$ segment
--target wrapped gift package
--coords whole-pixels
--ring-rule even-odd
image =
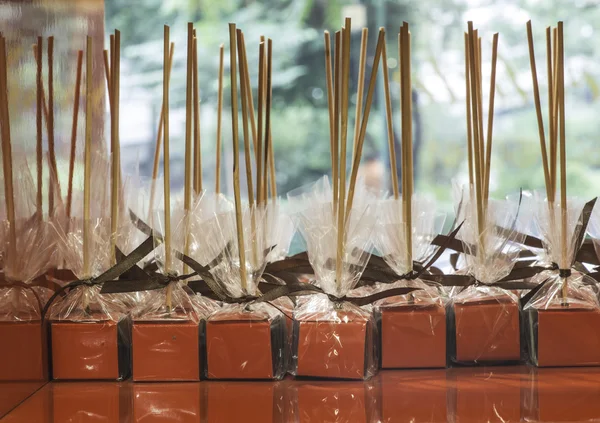
[[[212,379],[280,379],[285,375],[287,334],[286,319],[278,309],[266,303],[259,304],[245,304],[225,306],[208,318],[206,325],[206,338],[207,378]]]
[[[134,381],[199,381],[203,364],[201,351],[202,339],[204,332],[204,317],[196,305],[191,299],[187,291],[180,282],[173,282],[167,287],[150,293],[133,313],[132,340],[132,371]],[[170,289],[171,305],[167,302],[167,289]]]
[[[42,381],[48,379],[48,357],[46,324],[42,323],[40,304],[34,290],[17,286],[8,288],[0,288],[0,335],[0,339],[4,340],[0,349],[0,381]]]
[[[449,325],[451,345],[454,349],[452,359],[458,363],[518,362],[521,358],[520,312],[518,298],[510,292],[498,288],[470,287],[454,298],[450,306],[449,319]]]
[[[52,374],[54,379],[70,380],[87,379],[122,380],[130,375],[131,361],[131,321],[125,305],[117,298],[101,294],[99,286],[81,286],[72,290],[62,299],[57,301],[49,311],[52,364]]]
[[[555,272],[547,272],[543,277],[549,277],[544,284],[527,303],[524,308],[527,323],[526,328],[528,344],[532,362],[539,367],[587,366],[600,366],[600,304],[598,300],[598,289],[594,280],[577,272],[565,279]],[[567,291],[562,291],[565,286]]]
[[[332,303],[326,296],[316,295],[308,299],[294,311],[294,325],[292,367],[292,372],[295,376],[352,379],[368,379],[377,371],[377,359],[375,338],[376,334],[376,326],[372,314],[350,303]]]

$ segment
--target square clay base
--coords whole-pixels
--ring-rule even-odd
[[[600,366],[600,311],[596,310],[570,308],[537,310],[537,365],[541,367],[580,366]]]
[[[446,316],[445,307],[441,305],[421,306],[412,306],[406,305],[398,307],[384,307],[380,308],[381,330],[381,346],[382,368],[386,369],[399,368],[442,368],[446,366]]]
[[[516,362],[520,360],[520,328],[518,303],[511,301],[494,299],[487,301],[477,301],[454,304],[456,347],[456,362],[492,362],[499,361]]]
[[[47,380],[48,376],[47,363],[47,345],[46,330],[41,321],[19,322],[0,322],[0,339],[2,339],[2,345],[0,348],[0,381],[42,381]]]
[[[283,316],[279,316],[272,320],[260,312],[245,312],[238,310],[228,310],[224,309],[211,316],[207,322],[206,335],[207,361],[207,375],[209,379],[273,379],[281,377],[283,373],[281,356],[284,352],[285,336],[285,322]]]
[[[313,377],[355,379],[365,379],[368,375],[367,368],[369,363],[367,357],[368,349],[373,348],[370,320],[355,313],[338,312],[338,317],[342,322],[326,320],[331,317],[328,311],[321,321],[318,316],[311,316],[311,320],[294,320],[294,349],[297,360],[296,376]]]
[[[201,362],[200,349],[200,325],[193,321],[166,321],[133,321],[132,334],[133,381],[198,381],[200,377]]]
[[[59,380],[117,380],[127,376],[129,367],[129,357],[122,358],[126,363],[120,361],[119,349],[128,347],[119,344],[128,340],[119,340],[120,336],[119,331],[125,328],[128,322],[118,323],[114,321],[108,321],[82,322],[57,321],[50,323],[52,348],[52,366],[53,378]]]

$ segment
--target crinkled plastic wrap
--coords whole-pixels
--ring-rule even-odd
[[[229,298],[238,299],[261,295],[258,286],[270,255],[278,248],[275,243],[280,239],[280,216],[279,205],[271,203],[265,206],[243,208],[242,212],[246,279],[246,286],[241,284],[240,258],[235,213],[231,204],[219,195],[205,194],[194,214],[190,234],[192,238],[190,256],[203,265],[207,265],[214,281]],[[240,304],[228,304],[217,310],[207,319],[206,336],[206,376],[211,379],[279,379],[284,376],[286,369],[287,336],[286,319],[280,309],[268,303],[256,303],[242,300]],[[285,253],[288,247],[280,246],[278,251]]]
[[[520,321],[519,297],[512,292],[492,285],[510,274],[518,257],[520,249],[519,244],[523,236],[516,228],[520,216],[520,204],[516,201],[489,201],[485,223],[481,228],[481,236],[477,221],[477,214],[475,202],[463,198],[462,211],[459,221],[466,221],[458,234],[465,248],[466,273],[475,279],[476,283],[461,290],[455,290],[448,308],[449,354],[452,361],[465,364],[499,362],[518,362],[521,358]]]
[[[534,364],[541,367],[562,366],[600,366],[600,309],[598,284],[594,279],[571,268],[576,252],[580,246],[576,243],[583,229],[581,218],[583,202],[577,199],[569,199],[567,211],[567,249],[564,255],[561,249],[561,212],[559,203],[555,204],[554,209],[549,207],[547,202],[539,198],[538,203],[537,221],[540,228],[546,228],[542,233],[546,256],[562,270],[548,270],[537,275],[534,281],[544,284],[529,300],[523,307],[527,322],[527,339],[529,351]],[[597,222],[593,222],[594,229]]]
[[[3,207],[0,225],[0,246],[2,257],[1,264],[3,272],[0,278],[0,337],[3,341],[0,351],[0,380],[45,380],[47,376],[47,340],[45,328],[41,316],[41,310],[49,294],[47,289],[43,288],[43,274],[49,266],[52,249],[41,214],[36,213],[34,185],[26,163],[22,155],[16,153],[13,157],[13,183],[15,187],[13,200],[15,211],[14,231],[15,237],[14,244],[11,238],[11,228]],[[2,205],[6,202],[2,192]]]
[[[378,366],[375,341],[376,335],[375,321],[371,312],[344,301],[333,301],[327,296],[320,294],[301,299],[294,313],[293,354],[291,372],[298,376],[353,379],[367,379],[376,373]],[[313,185],[299,189],[289,196],[291,203],[296,205],[298,226],[307,246],[308,257],[315,274],[315,283],[327,294],[335,298],[342,298],[358,284],[370,256],[372,232],[375,220],[369,205],[375,199],[360,182],[357,186],[353,207],[348,216],[342,251],[338,262],[338,214],[334,212],[331,188],[325,176]]]
[[[407,295],[391,297],[378,301],[375,305],[375,315],[381,339],[381,368],[423,368],[446,367],[446,308],[447,298],[439,288],[428,284],[419,279],[408,280],[404,279],[392,284],[379,284],[378,291],[394,288],[407,287],[419,289]],[[376,227],[375,245],[382,257],[398,276],[409,273],[413,268],[412,259],[423,264],[434,250],[431,243],[443,225],[443,219],[436,215],[434,202],[425,198],[415,197],[413,203],[412,256],[407,255],[406,237],[402,209],[402,199],[383,199],[378,205],[378,223]]]

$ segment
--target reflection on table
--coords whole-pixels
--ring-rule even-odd
[[[408,422],[585,422],[600,421],[600,368],[537,369],[520,366],[502,367],[456,368],[444,370],[421,370],[383,371],[370,381],[326,381],[286,379],[278,382],[204,381],[198,383],[54,382],[46,385],[8,415],[1,423],[28,422],[52,423],[81,422],[126,422],[143,423],[166,422],[200,423],[245,422],[254,423],[331,422],[335,423]]]

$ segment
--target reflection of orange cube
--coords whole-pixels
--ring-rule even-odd
[[[588,309],[566,308],[553,308],[544,310],[537,310],[537,359],[536,364],[541,367],[564,366],[600,366],[600,311]]]
[[[382,421],[388,423],[412,422],[416,423],[427,422],[446,422],[447,416],[447,392],[446,369],[433,370],[389,371],[382,372],[377,376],[381,382],[381,395]]]
[[[244,422],[269,423],[284,421],[279,413],[280,408],[275,406],[274,396],[278,390],[278,383],[252,382],[241,381],[235,382],[221,382],[212,381],[203,383],[207,393],[207,423]]]
[[[122,401],[122,396],[128,393],[128,388],[116,382],[96,382],[92,383],[74,382],[52,383],[53,410],[54,422],[88,421],[85,419],[91,419],[108,423],[119,423],[122,416],[127,415],[129,411],[127,405],[129,401]]]
[[[449,392],[453,400],[450,412],[454,414],[456,422],[467,423],[477,423],[494,421],[509,422],[521,422],[521,391],[524,380],[523,369],[516,366],[486,368],[482,367],[460,368],[455,368],[448,370],[449,383],[454,384]]]
[[[368,317],[357,313],[340,311],[336,312],[338,320],[331,320],[331,312],[324,312],[322,320],[317,313],[313,314],[309,320],[296,320],[294,328],[295,334],[294,344],[297,358],[296,376],[354,379],[363,379],[369,376],[367,367],[372,364],[373,343],[372,322]]]
[[[201,384],[197,383],[139,383],[133,384],[133,423],[140,423],[175,422],[182,423],[200,423],[201,419]]]
[[[520,361],[520,331],[518,303],[508,298],[499,297],[498,299],[475,301],[454,304],[456,346],[456,361],[461,362],[514,361]]]
[[[297,405],[297,421],[305,423],[338,422],[367,423],[381,420],[374,418],[374,398],[370,397],[373,388],[363,382],[312,382],[290,381],[290,386],[296,397],[290,400]]]
[[[41,381],[46,380],[48,376],[47,365],[47,339],[45,326],[39,321],[16,321],[0,322],[0,338],[2,342],[0,349],[0,381]]]
[[[445,308],[442,304],[437,305],[417,306],[407,304],[400,306],[384,306],[380,308],[381,328],[381,350],[382,368],[423,368],[446,367],[446,315]]]
[[[552,422],[584,422],[600,421],[600,403],[598,399],[600,395],[600,368],[546,368],[542,369],[532,368],[529,375],[529,384],[528,389],[525,393],[528,401],[523,403],[526,405],[525,416],[527,421]]]
[[[134,321],[132,332],[133,381],[198,381],[200,377],[201,362],[200,349],[200,328],[198,323],[190,320],[180,321],[170,320],[162,321]]]
[[[129,345],[124,345],[128,342],[130,322],[127,318],[118,323],[110,320],[102,320],[90,322],[55,321],[51,323],[53,378],[67,380],[85,379],[106,380],[117,380],[129,374]]]
[[[0,381],[0,419],[12,409],[16,407],[39,389],[43,387],[46,381],[40,380],[35,381]],[[31,419],[25,420],[19,420],[22,421],[33,421],[37,422],[41,419]]]

